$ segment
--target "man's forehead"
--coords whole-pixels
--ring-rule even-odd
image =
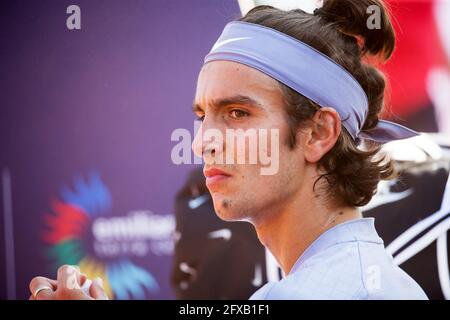
[[[254,99],[248,96],[240,95],[236,95],[234,96],[219,97],[205,102],[206,105],[209,105],[216,108],[222,108],[231,105],[238,105],[264,109],[264,107],[261,103]],[[194,112],[204,109],[203,103],[201,102],[194,101],[193,108]]]
[[[227,61],[214,61],[203,66],[199,76],[196,95],[196,103],[206,104],[218,99],[225,99],[231,97],[247,97],[261,103],[260,99],[264,99],[266,96],[281,95],[281,88],[278,81],[255,69],[239,63]]]
[[[263,85],[273,85],[277,83],[277,81],[264,73],[258,70],[246,65],[237,62],[229,61],[215,61],[205,64],[202,68],[200,74],[199,79],[203,78],[209,78],[229,80],[228,77],[232,77],[233,80],[245,80],[249,83],[256,82]]]

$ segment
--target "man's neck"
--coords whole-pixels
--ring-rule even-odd
[[[301,199],[305,197],[297,196],[290,203],[279,208],[275,213],[266,215],[257,221],[253,221],[259,240],[269,249],[276,259],[286,275],[288,274],[297,260],[310,245],[323,233],[330,228],[346,221],[361,218],[361,214],[357,208],[351,207],[340,207],[330,208],[323,205],[324,201],[314,197],[307,199]]]

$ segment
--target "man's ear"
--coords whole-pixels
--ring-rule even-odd
[[[313,163],[318,162],[327,152],[333,148],[341,132],[341,122],[340,117],[336,110],[328,107],[324,107],[319,109],[312,118],[309,124],[308,130],[305,130],[304,141],[304,152],[306,161]]]

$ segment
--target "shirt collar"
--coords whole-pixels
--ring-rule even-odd
[[[305,261],[314,255],[334,245],[346,242],[352,242],[356,241],[371,242],[379,244],[384,244],[382,239],[378,235],[375,229],[374,222],[374,218],[359,218],[339,224],[329,229],[320,235],[303,253],[296,262],[289,273],[290,274],[296,272]]]

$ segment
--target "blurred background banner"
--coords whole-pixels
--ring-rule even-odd
[[[3,0],[0,4],[0,120],[1,225],[0,232],[0,299],[28,299],[28,283],[36,274],[55,278],[57,267],[62,264],[77,264],[90,278],[102,276],[111,299],[246,298],[266,281],[278,278],[280,274],[270,257],[259,244],[250,225],[225,226],[214,214],[208,195],[202,183],[203,179],[194,165],[175,165],[171,159],[173,130],[180,128],[194,131],[192,107],[197,77],[205,56],[227,22],[238,18],[256,5],[267,4],[287,9],[302,8],[311,13],[319,2],[312,0],[128,0],[45,0],[37,1]],[[389,0],[397,34],[397,50],[383,70],[390,81],[386,117],[423,132],[440,132],[433,141],[420,146],[419,156],[399,160],[414,163],[425,163],[426,171],[407,172],[410,186],[422,186],[415,199],[414,208],[417,216],[409,215],[404,203],[392,206],[394,215],[385,210],[379,222],[400,227],[394,230],[377,225],[388,244],[413,225],[439,209],[445,195],[449,158],[424,151],[436,148],[448,152],[450,132],[450,0]],[[450,280],[441,260],[439,273],[433,243],[426,252],[414,245],[419,261],[406,254],[401,262],[411,274],[425,270],[427,274],[414,275],[420,284],[437,298],[450,298]],[[217,237],[211,240],[208,234],[227,227],[238,236],[217,246]],[[179,241],[181,226],[194,242]],[[394,185],[381,190],[386,193],[407,191],[405,184],[398,191]],[[210,218],[200,225],[196,211]],[[425,193],[437,187],[434,199]],[[197,265],[186,263],[198,256]],[[197,274],[196,284],[192,285],[192,274]],[[78,12],[79,21],[72,17]]]
[[[176,192],[184,182],[190,166],[175,166],[171,160],[171,132],[178,127],[193,130],[194,115],[191,110],[197,76],[205,55],[226,23],[240,15],[238,2],[225,0],[205,0],[59,1],[0,1],[0,109],[0,166],[2,173],[2,220],[0,254],[0,298],[28,298],[28,282],[36,275],[55,277],[57,266],[62,263],[79,264],[90,277],[97,275],[105,277],[112,298],[172,298],[169,282],[174,230],[173,201]],[[68,7],[76,2],[81,13],[81,30],[69,30],[66,25]],[[5,215],[13,217],[13,231],[4,222]]]

